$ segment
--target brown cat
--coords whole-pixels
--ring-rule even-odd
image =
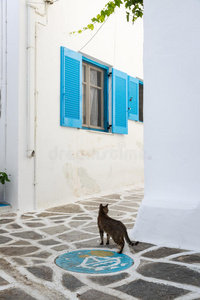
[[[120,247],[119,251],[117,252],[121,254],[123,250],[125,242],[124,241],[124,237],[126,241],[130,246],[138,245],[138,242],[133,243],[129,239],[125,225],[120,221],[111,218],[107,215],[109,210],[108,209],[108,204],[104,206],[100,203],[99,209],[99,213],[97,221],[98,224],[101,241],[100,245],[103,245],[103,236],[105,231],[107,234],[107,240],[106,245],[108,245],[110,236],[111,236],[115,243],[119,245]]]

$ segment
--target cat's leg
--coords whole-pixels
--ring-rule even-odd
[[[120,248],[118,252],[120,255],[122,253],[125,243],[123,238],[120,238],[120,239],[117,244],[118,244]]]
[[[107,240],[106,245],[109,245],[109,242],[110,236],[111,235],[107,234]]]
[[[104,231],[100,229],[99,230],[101,240],[100,245],[103,245],[104,244],[103,239]]]

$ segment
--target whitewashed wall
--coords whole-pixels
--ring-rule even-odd
[[[0,171],[6,171],[10,176],[11,182],[0,186],[0,201],[8,202],[12,205],[14,209],[21,208],[25,210],[34,207],[34,171],[33,167],[34,161],[26,158],[27,146],[27,48],[27,7],[25,1],[18,1],[6,0],[0,2],[1,16],[1,93],[2,91],[1,108],[2,108],[0,122]]]
[[[200,145],[200,137],[199,133],[200,123],[199,113],[200,109],[200,60],[199,56],[200,50],[200,2],[195,0],[190,1],[189,7],[187,0],[162,0],[145,1],[144,34],[144,51],[145,107],[144,114],[145,122],[144,141],[145,163],[145,195],[133,232],[136,239],[143,241],[188,249],[199,249],[200,245],[199,235],[200,223]]]
[[[60,45],[76,51],[80,51],[131,75],[143,78],[142,61],[143,35],[142,21],[137,21],[134,26],[126,22],[125,12],[120,9],[112,16],[108,20],[95,35],[100,26],[97,26],[93,32],[85,32],[80,35],[69,35],[71,31],[80,29],[89,23],[90,19],[100,11],[107,1],[91,0],[84,1],[60,0],[51,5],[35,4],[42,1],[29,1],[28,8],[25,0],[20,0],[19,5],[19,15],[12,16],[11,25],[18,24],[20,34],[16,36],[19,53],[19,60],[15,70],[19,69],[19,83],[16,103],[18,111],[18,158],[14,160],[18,162],[18,197],[11,201],[20,209],[42,208],[71,202],[78,198],[96,194],[111,192],[126,186],[143,182],[143,123],[129,121],[129,132],[128,136],[115,134],[91,132],[84,130],[60,126]],[[30,158],[26,156],[34,150],[36,155]],[[83,47],[94,35],[94,37],[83,49]],[[15,134],[11,132],[10,139]]]

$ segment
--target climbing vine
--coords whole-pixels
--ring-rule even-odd
[[[120,7],[120,6],[124,5],[126,9],[126,18],[128,22],[132,21],[133,24],[137,18],[142,18],[143,14],[143,0],[112,0],[114,1],[109,1],[96,17],[91,18],[91,23],[79,30],[78,29],[78,33],[81,33],[86,30],[93,30],[96,23],[102,23],[107,20],[107,19],[110,15],[114,13],[116,7]],[[77,32],[73,31],[72,34],[76,33]]]

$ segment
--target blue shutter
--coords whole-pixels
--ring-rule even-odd
[[[61,89],[60,96],[60,126],[66,126],[80,128],[82,127],[82,55],[78,53],[63,47],[61,47],[61,84],[60,91]]]
[[[127,95],[128,97],[127,88],[127,74],[122,72],[115,69],[112,69],[112,132],[114,133],[127,134],[128,132],[128,100]]]
[[[128,117],[131,121],[132,120],[138,121],[139,119],[139,80],[133,77],[129,76],[128,77]]]

